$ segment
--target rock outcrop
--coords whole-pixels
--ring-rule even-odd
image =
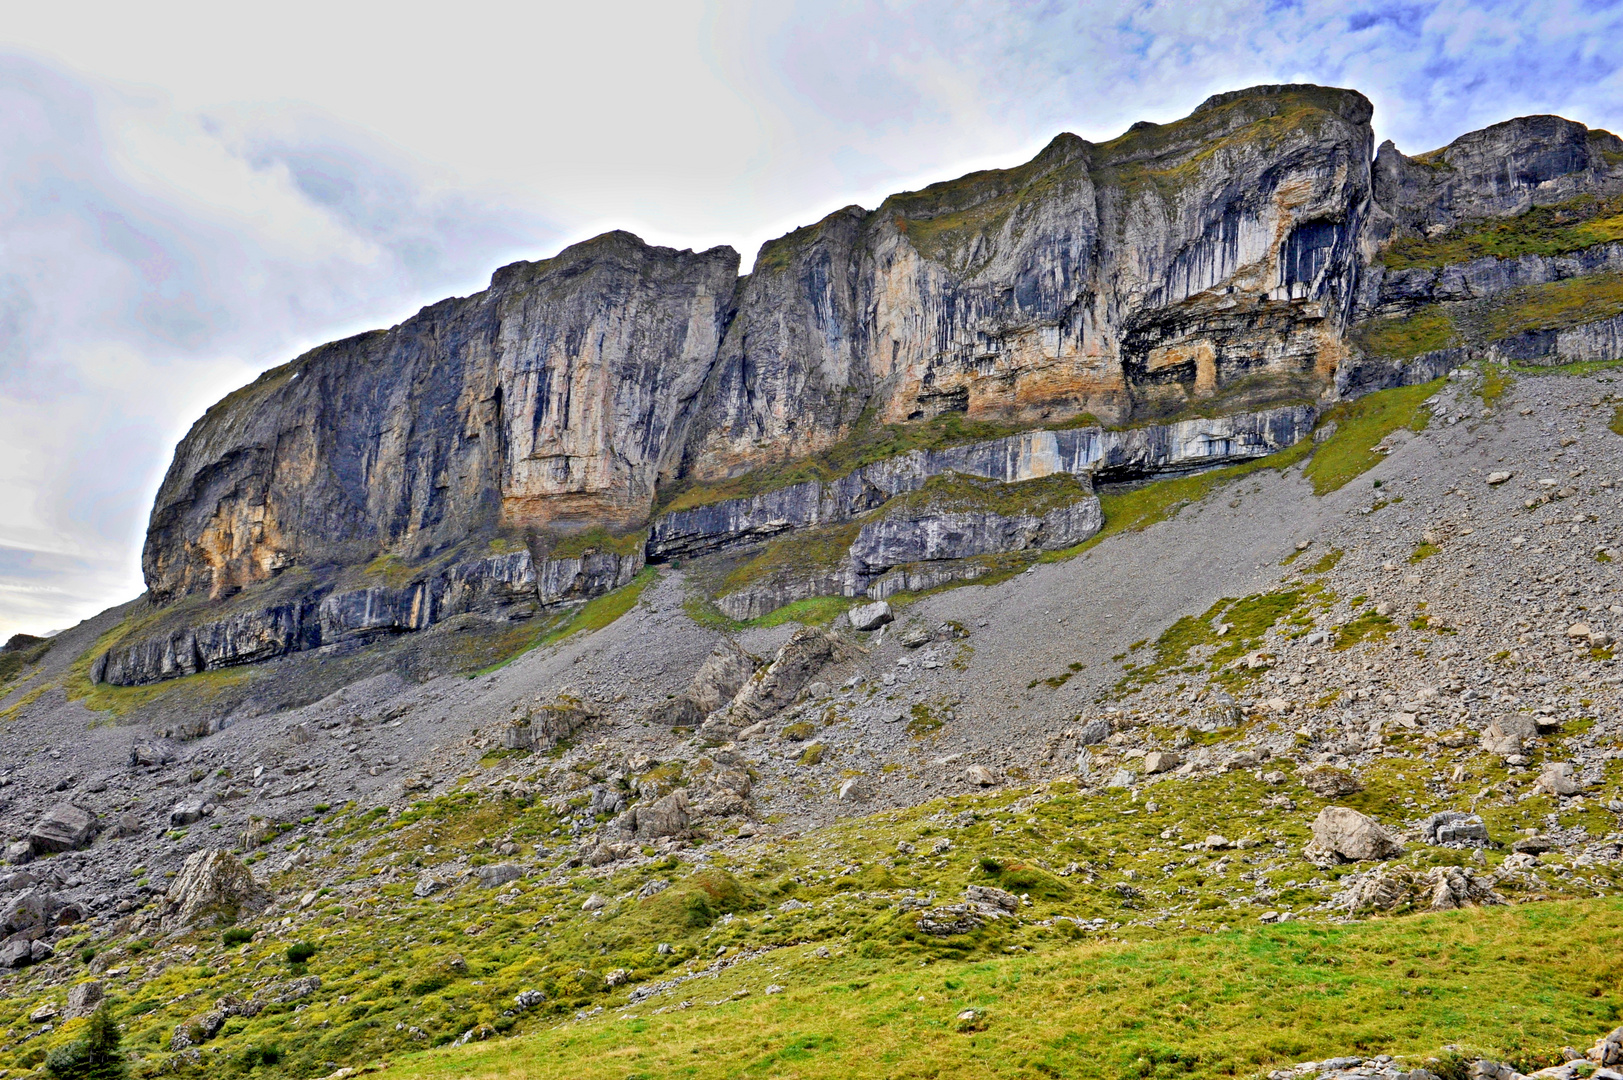
[[[201,850],[190,855],[168,890],[163,904],[162,925],[167,930],[176,930],[208,922],[231,922],[242,916],[256,913],[269,903],[270,895],[254,878],[249,868],[226,850]]]
[[[1389,140],[1381,145],[1373,164],[1374,199],[1400,230],[1433,235],[1466,220],[1510,217],[1536,206],[1550,206],[1582,195],[1623,193],[1623,138],[1557,116],[1531,116],[1510,120],[1459,137],[1444,148],[1411,158],[1401,154]]]

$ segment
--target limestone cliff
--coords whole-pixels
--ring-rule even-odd
[[[418,561],[507,529],[567,533],[598,525],[624,529],[644,522],[661,469],[671,466],[685,412],[707,374],[728,314],[738,257],[725,247],[699,254],[652,247],[625,233],[610,233],[538,263],[519,263],[499,270],[483,294],[437,303],[396,327],[323,346],[266,374],[210,409],[180,444],[153,509],[142,561],[149,592],[159,601],[199,592],[217,599],[296,564],[314,569],[361,564],[387,554]]]
[[[701,480],[731,475],[768,461],[801,457],[841,438],[867,406],[889,421],[914,421],[954,410],[975,418],[1039,425],[1090,413],[1108,423],[1177,412],[1194,403],[1227,396],[1237,405],[1316,397],[1334,369],[1357,275],[1356,242],[1370,198],[1371,105],[1357,92],[1290,85],[1215,96],[1183,122],[1138,125],[1118,139],[1097,145],[1063,134],[1026,166],[985,172],[892,197],[871,213],[853,206],[765,246],[740,292],[738,315],[727,332],[688,451],[688,469]]]
[[[851,206],[765,245],[745,278],[731,249],[674,252],[618,231],[497,272],[485,292],[432,305],[398,326],[323,346],[267,374],[213,406],[181,442],[153,509],[142,560],[152,612],[96,662],[96,676],[132,684],[373,635],[415,631],[464,612],[517,617],[623,585],[650,559],[693,556],[854,519],[950,470],[1006,482],[1061,471],[1117,480],[1258,455],[1305,436],[1322,401],[1392,383],[1421,381],[1469,359],[1604,359],[1623,348],[1623,215],[1623,140],[1553,116],[1510,120],[1411,159],[1388,144],[1372,156],[1371,105],[1354,90],[1275,85],[1215,96],[1174,124],[1141,123],[1104,144],[1061,134],[1030,162],[890,196],[874,211]],[[1523,304],[1527,311],[1456,316],[1459,305],[1576,282],[1585,305]],[[876,596],[945,573],[916,559],[866,586]],[[942,422],[972,434],[910,443],[905,433]],[[1535,318],[1544,308],[1598,313],[1578,326]]]

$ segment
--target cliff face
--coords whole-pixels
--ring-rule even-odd
[[[162,601],[199,591],[219,598],[296,563],[311,567],[356,565],[385,554],[419,560],[508,528],[569,533],[595,524],[624,529],[645,520],[661,468],[669,465],[685,411],[709,370],[728,313],[738,256],[724,247],[700,254],[650,247],[626,233],[612,233],[566,250],[554,259],[505,267],[483,294],[433,305],[398,327],[326,345],[270,373],[210,409],[182,442],[157,497],[142,557],[151,596]]]
[[[1334,367],[1357,273],[1356,240],[1370,197],[1371,106],[1357,92],[1280,86],[1212,98],[1184,122],[1142,125],[1101,146],[1062,134],[1031,162],[891,197],[871,214],[853,206],[765,246],[741,295],[688,448],[687,469],[700,480],[732,475],[768,461],[798,458],[840,439],[867,405],[886,421],[905,423],[956,410],[976,419],[1035,424],[1090,413],[1109,423],[1172,412],[1223,395],[1248,403],[1317,395]]]
[[[1266,453],[1311,431],[1317,402],[1394,383],[1423,381],[1471,358],[1605,358],[1623,346],[1611,322],[1623,309],[1622,218],[1607,200],[1623,194],[1623,140],[1553,116],[1513,119],[1411,159],[1387,144],[1371,158],[1370,103],[1354,91],[1285,85],[1218,95],[1175,124],[1141,124],[1101,145],[1062,134],[1030,162],[892,196],[874,211],[852,206],[764,246],[748,278],[731,249],[677,252],[611,232],[542,261],[499,269],[486,292],[433,305],[399,326],[326,345],[268,373],[210,409],[181,443],[153,508],[142,562],[151,599],[171,615],[105,654],[96,671],[112,681],[139,682],[373,634],[417,630],[460,612],[521,614],[625,584],[647,559],[698,556],[791,531],[851,521],[947,470],[1006,481],[1057,471],[1120,479]],[[1498,315],[1492,342],[1434,330],[1448,310],[1495,295],[1564,286],[1578,278],[1595,327]],[[883,426],[925,423],[948,413],[989,434],[981,441],[876,460],[849,452]],[[752,484],[758,495],[726,501],[726,480],[814,455],[845,464],[826,481]],[[1052,468],[980,461],[1040,444],[1065,462]],[[681,510],[652,519],[658,488],[693,484]],[[1538,236],[1519,248],[1482,221]],[[910,589],[940,569],[905,564]]]
[[[1614,194],[1623,190],[1623,138],[1560,117],[1536,116],[1513,119],[1461,137],[1443,148],[1411,158],[1401,154],[1389,140],[1382,144],[1374,162],[1375,198],[1383,210],[1391,216],[1399,232],[1433,235],[1466,220],[1510,217],[1536,206],[1547,206],[1585,195]]]

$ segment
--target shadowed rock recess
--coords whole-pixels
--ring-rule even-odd
[[[1374,389],[1428,380],[1475,356],[1545,364],[1610,358],[1623,349],[1619,193],[1623,193],[1623,140],[1553,116],[1514,119],[1413,159],[1372,141],[1370,102],[1352,91],[1293,84],[1219,94],[1174,124],[1142,123],[1101,145],[1062,133],[1030,162],[893,195],[874,210],[851,206],[765,245],[747,277],[734,250],[674,251],[617,231],[496,272],[484,293],[438,302],[397,326],[325,345],[271,371],[209,409],[181,442],[154,504],[142,559],[147,590],[133,627],[94,659],[92,681],[129,686],[422,629],[452,618],[523,619],[627,585],[647,562],[706,556],[861,518],[947,472],[1007,483],[1073,473],[1085,487],[1261,457],[1306,437],[1325,403]],[[753,618],[764,604],[828,592],[877,598],[965,576],[963,557],[1079,541],[1098,528],[1097,507],[1039,527],[1020,514],[921,524],[876,555],[871,521],[847,566],[734,601],[730,612]],[[1496,221],[1538,216],[1539,240],[1520,249],[1468,242]],[[965,536],[925,544],[945,528]]]

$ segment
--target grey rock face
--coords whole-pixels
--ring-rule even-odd
[[[1214,97],[1177,125],[1142,125],[1102,146],[1063,134],[1024,167],[982,173],[892,197],[870,214],[852,206],[765,246],[743,291],[691,438],[688,466],[700,478],[729,475],[764,457],[787,459],[818,449],[843,433],[871,395],[886,421],[918,420],[956,410],[973,418],[1025,421],[1090,412],[1113,423],[1215,394],[1242,377],[1263,373],[1284,383],[1314,371],[1320,343],[1338,334],[1356,275],[1356,241],[1369,193],[1370,105],[1357,93],[1312,87],[1262,87]],[[1264,149],[1256,137],[1265,121],[1286,114],[1312,117]],[[1204,152],[1222,166],[1193,163]]]
[[[1610,193],[1623,190],[1623,166],[1606,157],[1623,153],[1623,139],[1559,117],[1545,115],[1518,118],[1464,135],[1424,160],[1403,156],[1389,140],[1381,146],[1373,165],[1373,193],[1376,202],[1405,230],[1424,233],[1465,220],[1511,216],[1537,205],[1552,205],[1586,193]]]
[[[1361,310],[1367,314],[1392,316],[1408,314],[1426,304],[1438,302],[1461,302],[1491,298],[1514,289],[1594,274],[1623,272],[1623,244],[1609,243],[1558,256],[1528,255],[1503,259],[1487,257],[1441,267],[1416,267],[1393,271],[1376,262],[1368,268],[1361,290]]]
[[[1550,365],[1623,359],[1623,315],[1566,329],[1532,331],[1494,342],[1489,346],[1488,354],[1491,358],[1533,364]]]
[[[94,661],[92,678],[128,686],[423,628],[469,612],[519,617],[626,585],[644,563],[736,548],[798,528],[848,522],[948,471],[1009,482],[1064,471],[1115,480],[1252,458],[1292,444],[1311,430],[1320,400],[1432,378],[1463,359],[1448,349],[1403,362],[1365,357],[1345,337],[1350,319],[1618,267],[1623,247],[1390,274],[1370,258],[1385,241],[1582,195],[1623,191],[1622,142],[1555,117],[1527,117],[1465,136],[1421,161],[1387,146],[1371,161],[1370,102],[1348,89],[1270,85],[1216,96],[1173,125],[1142,124],[1102,145],[1063,134],[1029,163],[894,195],[873,211],[852,206],[764,246],[750,276],[739,280],[734,251],[676,252],[615,232],[497,272],[485,292],[432,305],[398,326],[326,345],[271,371],[210,409],[182,441],[153,508],[142,562],[150,601],[168,614]],[[560,539],[600,527],[621,538],[651,523],[656,488],[727,479],[826,450],[879,424],[910,425],[948,414],[1038,431],[867,463],[842,476],[661,515],[642,550],[624,543],[553,557]],[[975,576],[976,565],[943,555],[775,579],[721,600],[725,613],[744,620],[812,594],[887,596]],[[1623,326],[1590,326],[1502,342],[1501,352],[1535,362],[1615,357]],[[961,546],[1033,542],[1021,530]],[[196,610],[171,606],[183,596],[210,600]],[[986,535],[986,521],[952,528]],[[1202,412],[1218,418],[1155,424]]]
[[[864,525],[850,553],[860,575],[866,578],[902,563],[969,558],[973,556],[1030,549],[1052,550],[1076,545],[1099,531],[1103,523],[1097,498],[1089,497],[1067,506],[1054,508],[1041,515],[1025,514],[1006,515],[991,511],[943,512],[920,511],[894,515]]]
[[[660,516],[651,526],[648,551],[653,558],[691,557],[762,540],[793,529],[847,522],[901,494],[918,491],[933,477],[955,474],[1011,483],[1064,473],[1080,476],[1130,476],[1220,464],[1262,456],[1294,444],[1310,432],[1318,414],[1312,407],[1290,406],[1265,411],[1118,431],[1093,428],[1037,431],[940,450],[914,451],[865,466],[835,481],[802,483],[749,498],[728,500]]]
[[[701,254],[651,247],[624,233],[609,233],[538,263],[518,263],[496,272],[486,292],[433,305],[398,327],[329,344],[268,373],[208,412],[181,443],[155,504],[142,561],[149,589],[160,601],[197,591],[217,597],[270,577],[293,563],[359,565],[385,552],[416,560],[504,527],[569,530],[591,524],[630,525],[645,517],[659,472],[673,461],[681,416],[708,372],[729,307],[738,255],[721,247]]]
[[[297,602],[237,613],[225,619],[180,627],[166,634],[116,646],[96,660],[91,679],[118,685],[137,685],[261,660],[342,641],[419,630],[450,617],[472,611],[535,611],[543,597],[530,554],[525,551],[460,563],[401,588],[381,586],[327,593],[319,586]],[[551,602],[579,598],[579,571],[554,571]],[[614,574],[596,584],[611,588],[622,577],[616,557]]]
[[[73,850],[89,843],[96,830],[97,819],[94,813],[69,803],[62,803],[53,808],[31,829],[28,839],[34,853],[41,854]]]

